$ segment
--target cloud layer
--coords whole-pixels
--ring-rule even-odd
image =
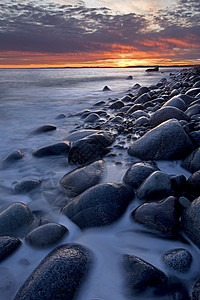
[[[200,3],[192,0],[177,0],[177,5],[173,7],[167,7],[156,12],[149,11],[149,14],[129,13],[114,13],[111,9],[105,8],[87,8],[82,1],[75,5],[52,3],[46,1],[34,2],[21,2],[10,0],[0,4],[0,50],[1,62],[13,64],[14,61],[20,64],[39,62],[37,59],[42,54],[45,61],[48,65],[48,55],[55,58],[60,63],[70,64],[72,62],[89,63],[95,61],[118,59],[129,60],[141,59],[148,60],[153,59],[168,60],[176,62],[181,61],[195,60],[199,59],[200,47]]]

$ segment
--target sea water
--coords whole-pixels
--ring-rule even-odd
[[[14,289],[6,290],[6,282],[0,281],[0,300],[11,300],[21,285],[46,255],[57,245],[72,242],[79,243],[91,249],[95,257],[95,264],[89,277],[79,293],[78,300],[90,300],[94,299],[111,300],[126,300],[127,296],[124,289],[123,275],[120,265],[121,254],[133,254],[147,261],[170,275],[161,262],[161,257],[164,252],[170,249],[184,247],[192,253],[194,260],[190,272],[185,275],[180,275],[183,282],[189,286],[199,273],[198,266],[199,250],[184,239],[176,240],[163,239],[149,232],[139,225],[133,223],[130,219],[131,211],[140,204],[135,200],[130,204],[126,212],[120,220],[109,226],[82,231],[65,216],[60,213],[60,203],[65,204],[59,182],[62,176],[77,167],[68,165],[66,157],[48,157],[39,159],[32,156],[33,151],[43,146],[64,140],[67,135],[80,123],[80,117],[75,114],[85,109],[90,109],[99,101],[119,98],[132,91],[132,87],[137,83],[143,86],[149,86],[156,83],[162,78],[170,79],[170,73],[177,73],[179,68],[161,68],[159,72],[146,73],[144,68],[83,68],[75,69],[0,69],[0,160],[13,151],[19,149],[24,153],[23,162],[19,162],[17,166],[0,170],[0,212],[14,202],[23,202],[38,216],[42,216],[66,226],[69,230],[69,234],[58,244],[43,250],[33,248],[27,244],[23,238],[21,240],[23,244],[18,250],[0,264],[0,279],[4,276],[5,269],[11,271],[14,277],[12,285]],[[122,152],[118,162],[106,159],[106,169],[102,182],[122,182],[122,178],[131,163],[126,160],[127,152]],[[18,181],[26,179],[39,179],[43,181],[42,189],[37,192],[32,192],[28,194],[13,194],[13,188]],[[169,174],[183,174],[188,177],[189,173],[180,167],[178,162],[158,162],[159,168]],[[41,135],[31,135],[32,131],[39,126],[50,123],[57,126],[57,130]],[[107,85],[112,91],[103,92],[102,88]],[[55,118],[62,113],[66,114],[66,118],[60,119]],[[127,76],[132,76],[133,80],[127,80]],[[141,299],[146,299],[143,295]],[[163,297],[159,299],[169,299]]]

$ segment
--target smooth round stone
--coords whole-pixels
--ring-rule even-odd
[[[147,87],[140,87],[138,85],[137,88],[139,87],[138,91],[138,94],[139,96],[145,93],[147,93],[151,90]]]
[[[125,79],[128,80],[132,80],[134,78],[130,75]]]
[[[134,104],[144,104],[144,103],[149,101],[151,98],[149,94],[150,93],[145,93],[141,95],[134,101]]]
[[[19,234],[23,234],[23,232],[27,230],[27,226],[31,224],[33,224],[32,223],[34,219],[33,215],[29,208],[25,204],[18,202],[16,202],[12,204],[6,209],[0,213],[0,235],[3,236],[16,236]]]
[[[111,109],[119,109],[123,107],[124,107],[124,103],[120,100],[116,101],[109,106],[108,108]]]
[[[2,159],[2,162],[5,163],[12,163],[20,160],[24,157],[24,153],[23,155],[22,151],[18,150],[16,150],[14,151],[6,156],[6,157]]]
[[[32,133],[37,134],[39,134],[55,130],[58,128],[54,125],[50,124],[46,124],[44,125],[43,125],[39,127],[32,131]]]
[[[191,153],[188,157],[185,158],[181,164],[181,167],[185,168],[187,170],[192,173],[196,172],[196,171],[200,170],[200,148],[197,149]]]
[[[55,244],[61,240],[66,233],[68,233],[68,229],[64,226],[59,224],[53,223],[48,223],[38,227],[33,230],[26,236],[26,240],[33,246],[41,248],[43,247],[47,247],[52,245]]]
[[[184,100],[183,100],[177,96],[176,96],[172,98],[165,103],[162,107],[171,106],[171,107],[175,107],[181,110],[181,111],[185,111],[187,109],[187,105],[185,104]]]
[[[41,148],[34,152],[33,155],[37,157],[53,156],[57,155],[61,155],[68,154],[70,149],[70,142],[68,141],[65,141],[61,142],[49,145]]]
[[[170,176],[171,182],[171,186],[172,190],[178,193],[178,194],[182,194],[185,189],[186,185],[186,177],[183,175],[172,175]]]
[[[176,271],[181,273],[185,273],[189,270],[193,259],[191,254],[188,250],[180,248],[181,249],[173,249],[168,251],[163,254],[162,259],[165,265],[169,268]]]
[[[161,171],[155,171],[148,177],[145,180],[140,186],[137,191],[137,197],[140,199],[151,199],[159,197],[160,198],[165,196],[169,194],[171,190],[171,181],[169,176],[165,173]]]
[[[140,104],[135,104],[131,106],[127,112],[127,114],[131,114],[135,112],[136,111],[145,109],[144,108],[144,106]]]
[[[103,91],[110,91],[111,90],[108,86],[104,86]]]
[[[157,166],[152,164],[143,162],[139,162],[132,165],[126,172],[123,178],[123,182],[133,187],[134,188],[138,188],[148,176],[152,174],[153,172],[158,170]]]
[[[84,192],[75,198],[67,205],[61,211],[76,224],[82,229],[93,227],[98,227],[108,225],[120,218],[125,211],[128,205],[134,196],[134,192],[132,188],[123,184],[111,183],[103,183],[94,186]]]
[[[84,122],[87,123],[93,123],[100,119],[99,115],[95,113],[93,113],[89,114],[85,119]]]
[[[21,242],[18,238],[7,236],[0,236],[0,261],[4,260],[4,259],[10,255],[18,248],[21,243]]]
[[[195,283],[193,287],[192,294],[192,300],[199,300],[200,298],[200,277]]]
[[[186,95],[194,97],[199,93],[200,93],[200,88],[191,88],[193,89],[189,89],[186,93]]]
[[[80,194],[89,188],[99,183],[103,176],[104,170],[104,163],[101,159],[89,165],[79,168],[76,169],[64,175],[61,180],[60,183],[65,189],[68,197],[72,197],[76,196]]]
[[[171,196],[167,198],[160,201],[156,202],[145,203],[136,208],[131,214],[132,218],[137,222],[144,225],[147,228],[152,229],[157,231],[166,237],[172,237],[177,236],[179,229],[179,224],[180,210],[179,203],[175,197]]]
[[[55,119],[58,120],[66,118],[66,115],[63,113],[59,114]]]
[[[188,107],[195,99],[196,98],[183,94],[179,94],[177,97],[181,98],[186,104]]]
[[[195,104],[191,106],[184,112],[190,117],[192,117],[198,114],[200,114],[200,104]]]
[[[65,140],[69,141],[70,142],[74,142],[86,137],[96,133],[98,133],[102,132],[102,131],[91,129],[93,130],[89,129],[82,129],[77,131],[76,131],[68,135]]]
[[[20,288],[15,297],[14,300],[36,299],[39,300],[74,299],[87,276],[90,270],[93,263],[93,254],[85,247],[78,244],[65,244],[67,245],[62,245],[56,248],[46,256],[36,269],[33,272]]]
[[[197,131],[193,131],[190,133],[189,134],[190,137],[194,144],[195,145],[197,146],[195,147],[200,147],[200,131],[199,130]]]
[[[167,276],[163,272],[147,262],[138,257],[131,255],[127,254],[123,255],[121,265],[122,263],[125,285],[128,296],[138,296],[148,290],[148,295],[158,295],[162,295],[166,293],[168,289],[168,280]]]
[[[189,193],[197,197],[200,196],[200,170],[197,171],[190,176],[187,181],[187,191],[189,191]]]
[[[144,117],[148,117],[149,116],[148,113],[145,112],[141,110],[138,110],[134,112],[130,115],[134,118],[137,119],[144,116]]]
[[[39,180],[23,180],[25,181],[21,181],[16,184],[14,188],[14,191],[18,193],[27,193],[35,189],[41,185],[41,181]]]
[[[115,117],[109,122],[114,123],[122,123],[124,120],[122,117],[118,116]]]
[[[150,124],[149,123],[149,118],[144,116],[142,116],[137,119],[136,120],[134,123],[134,125],[141,126]]]

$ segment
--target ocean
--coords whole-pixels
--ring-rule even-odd
[[[119,98],[132,91],[133,86],[138,83],[142,86],[149,86],[155,84],[162,78],[170,79],[170,73],[177,73],[181,68],[160,68],[159,72],[146,73],[144,68],[89,68],[71,69],[0,69],[0,160],[13,151],[19,149],[24,153],[23,163],[16,168],[0,169],[0,212],[14,202],[23,202],[33,211],[40,216],[48,218],[66,226],[69,230],[69,235],[58,244],[73,242],[79,243],[88,247],[93,251],[96,259],[92,273],[80,292],[77,300],[90,300],[94,299],[111,300],[127,300],[126,296],[123,291],[123,280],[119,264],[120,255],[124,253],[138,256],[159,268],[163,269],[160,259],[161,254],[168,249],[186,247],[196,257],[195,249],[181,241],[165,240],[142,231],[140,226],[133,224],[130,219],[130,213],[139,203],[133,202],[120,220],[109,226],[82,231],[65,216],[60,213],[60,207],[56,207],[60,199],[59,182],[62,176],[76,167],[69,165],[65,157],[56,158],[52,157],[38,159],[33,157],[32,153],[37,149],[43,146],[64,140],[67,135],[79,124],[80,117],[75,114],[86,109],[90,109],[99,101]],[[13,289],[8,292],[6,288],[7,279],[0,283],[0,300],[11,300],[20,286],[40,262],[55,246],[41,250],[32,248],[24,239],[20,239],[23,244],[15,253],[1,263],[0,268],[0,279],[4,276],[5,270],[9,270],[13,275]],[[26,179],[39,179],[45,182],[41,192],[27,194],[16,194],[12,192],[14,187],[17,182]],[[128,167],[122,157],[122,164],[114,164],[111,159],[107,164],[107,171],[102,182],[122,182],[122,178]],[[181,169],[176,162],[159,162],[159,167],[169,174],[184,174],[187,178],[190,173]],[[58,126],[56,131],[40,135],[32,135],[31,131],[44,124],[52,124]],[[181,275],[188,285],[190,281],[190,275]],[[65,113],[66,118],[57,119],[57,115]],[[101,90],[107,85],[111,90],[106,92]],[[133,80],[127,80],[128,76],[132,76]],[[163,300],[168,299],[162,296]]]

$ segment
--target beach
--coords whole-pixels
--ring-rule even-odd
[[[200,277],[198,264],[200,243],[198,236],[200,229],[198,212],[200,183],[199,175],[200,117],[200,67],[191,68],[162,68],[157,72],[146,73],[145,69],[119,68],[113,69],[11,70],[1,70],[1,99],[0,103],[2,135],[1,140],[1,161],[0,172],[1,176],[0,223],[0,249],[9,254],[3,254],[0,269],[0,290],[2,299],[56,299],[101,300],[150,299],[198,299],[200,293],[198,281]],[[72,280],[67,276],[73,269]],[[62,263],[66,264],[66,269],[62,270]]]

